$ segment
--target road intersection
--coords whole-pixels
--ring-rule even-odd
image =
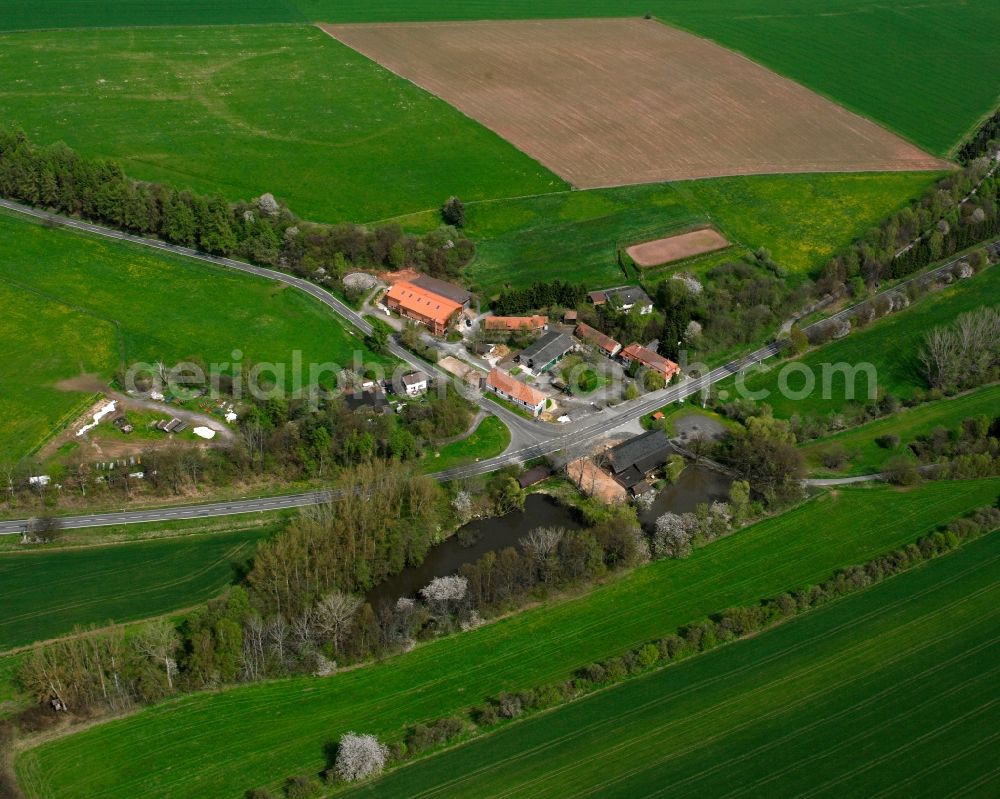
[[[583,419],[558,426],[524,418],[481,396],[473,397],[480,408],[500,418],[511,430],[511,445],[497,457],[431,474],[436,480],[447,481],[490,473],[506,467],[592,444],[619,427],[672,403],[680,402],[775,356],[786,346],[784,342],[773,342],[753,352],[698,376],[688,376],[679,383],[620,404]],[[292,286],[314,297],[363,334],[369,335],[373,328],[367,320],[325,289],[304,279],[275,270],[127,233],[0,199],[0,207],[57,225],[170,253],[247,273]],[[60,525],[66,529],[197,519],[303,507],[324,503],[336,497],[332,491],[312,491],[297,494],[149,509],[140,509],[59,517]],[[388,348],[392,355],[413,368],[433,372],[442,380],[452,377],[434,365],[424,362],[391,340]],[[884,293],[900,292],[908,283],[930,281],[952,268],[961,258],[957,258],[889,288]],[[850,319],[860,305],[854,305],[807,327],[805,331]],[[29,527],[31,519],[0,521],[0,535],[20,534]]]

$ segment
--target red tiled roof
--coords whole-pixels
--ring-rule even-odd
[[[489,374],[487,382],[489,386],[499,389],[504,393],[532,407],[536,407],[546,401],[546,395],[518,380],[505,371],[494,367]]]
[[[681,370],[676,363],[640,345],[634,343],[629,345],[621,352],[619,357],[625,360],[636,361],[648,368],[658,372],[668,379]]]
[[[407,282],[403,281],[392,285],[386,295],[387,299],[393,300],[403,309],[429,319],[440,325],[446,325],[454,314],[462,310],[463,306],[459,303]]]
[[[614,352],[616,348],[620,347],[620,343],[605,334],[586,324],[581,322],[577,326],[575,333],[579,338],[601,348],[610,354]]]
[[[549,322],[546,316],[535,315],[526,317],[488,317],[485,321],[485,328],[488,330],[500,330],[539,329],[544,327]]]

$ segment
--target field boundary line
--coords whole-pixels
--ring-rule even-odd
[[[948,153],[949,157],[955,158],[963,145],[970,140],[983,124],[1000,111],[1000,95],[998,95],[991,108],[982,115],[967,129],[959,140],[949,149]]]
[[[655,761],[653,765],[658,765],[680,755],[687,754],[701,746],[707,741],[711,742],[730,734],[735,730],[740,730],[764,718],[772,718],[783,713],[791,707],[798,707],[808,704],[812,698],[812,694],[800,699],[795,703],[787,704],[764,715],[755,717],[735,727],[730,727],[714,736],[707,739],[703,738],[682,750],[674,750],[669,754]],[[809,664],[795,672],[786,675],[756,688],[752,691],[733,698],[722,701],[693,715],[677,720],[676,724],[687,722],[720,710],[730,704],[744,698],[749,695],[759,694],[765,691],[784,684],[813,670],[816,666]],[[640,734],[623,741],[614,747],[591,755],[583,760],[578,760],[571,764],[563,767],[556,772],[551,771],[526,783],[514,786],[510,790],[521,790],[533,784],[551,777],[567,770],[577,768],[584,762],[600,757],[605,757],[609,754],[634,745],[648,738],[664,728],[660,727],[656,730]],[[764,663],[771,662],[780,654],[787,654],[795,651],[807,645],[812,644],[843,632],[848,628],[855,625],[853,623],[845,623],[825,632],[821,636],[798,643],[788,648],[785,652],[776,654],[764,659]],[[899,628],[894,628],[892,632],[897,632],[902,629],[939,614],[943,611],[952,609],[956,604],[961,604],[991,590],[995,590],[995,586],[988,586],[973,594],[962,598],[911,621]],[[599,784],[591,786],[587,793],[576,794],[578,796],[585,796],[635,774],[647,769],[647,764]],[[910,603],[912,596],[860,617],[862,621],[869,621],[882,615],[884,611],[896,608]],[[918,646],[913,648],[914,651],[925,648],[963,630],[963,628],[951,629],[931,641],[924,641]],[[824,691],[834,687],[838,688],[849,684],[859,678],[857,674],[853,674],[837,682],[826,684]],[[710,682],[731,677],[735,674],[749,669],[758,664],[748,664],[735,671],[720,675],[705,682]],[[906,650],[895,654],[889,661],[880,662],[876,668],[881,668],[887,663],[892,664],[910,654],[912,650]],[[865,646],[870,646],[871,642],[866,640],[859,642],[846,651],[860,653]],[[677,699],[676,695],[672,696],[661,696],[651,702],[650,706],[662,703],[670,698]],[[606,725],[606,721],[600,721],[588,726],[586,729],[597,730]],[[583,727],[579,731],[575,731],[567,737],[575,737],[583,732]],[[512,794],[509,792],[494,795],[502,799]],[[978,617],[966,626],[981,622],[983,617]],[[681,693],[689,693],[695,689],[689,686],[686,691],[682,689]],[[813,611],[809,611],[794,618],[803,618]],[[995,556],[989,563],[999,560],[1000,556]],[[1000,641],[999,636],[988,643]],[[616,716],[614,721],[619,721],[622,716]],[[729,643],[736,643],[742,639],[736,639]],[[637,712],[642,708],[637,708],[629,713]],[[1000,615],[1000,611],[996,611],[993,615]],[[831,603],[823,607],[830,606],[837,603]],[[696,656],[709,653],[698,653]],[[725,649],[728,645],[717,649]],[[543,747],[548,749],[548,743]],[[848,599],[847,595],[841,599]],[[776,627],[783,626],[783,622]],[[852,594],[848,596],[855,596],[858,594]],[[862,593],[870,589],[864,589]],[[749,638],[757,637],[757,634]]]
[[[534,163],[542,170],[572,189],[579,189],[536,158],[515,145],[481,122],[473,118],[443,98],[421,86],[406,76],[402,75],[358,50],[337,37],[331,31],[326,29],[324,25],[332,27],[338,23],[331,23],[313,22],[313,26],[322,32],[331,40],[355,53],[384,71],[407,83],[426,96],[443,105],[467,120],[472,124],[489,133],[492,137],[525,156],[530,161]]]
[[[916,594],[901,598],[890,604],[881,606],[860,617],[844,623],[825,632],[822,637],[826,638],[839,633],[861,621],[866,621],[911,603],[913,599],[940,589],[942,585],[947,585],[965,577],[968,573],[976,571],[986,565],[1000,559],[1000,555],[996,555],[989,562],[979,562],[971,565],[961,572]],[[685,689],[680,689],[679,693],[661,696],[646,703],[630,710],[628,715],[639,712],[648,706],[667,701],[672,701],[679,697],[696,689],[692,687]],[[813,638],[808,641],[795,643],[781,651],[773,654],[760,663],[767,663],[780,658],[803,647],[813,645],[821,638]],[[894,578],[910,572],[910,568],[878,583],[824,605],[821,607],[832,607],[851,597],[866,593],[880,585],[884,585]],[[568,703],[543,711],[543,713],[551,712],[573,702],[584,701],[589,697],[608,691],[630,681],[626,680],[622,682],[600,688]],[[560,742],[563,738],[576,736],[592,727],[598,727],[604,722],[594,722],[585,728],[579,728],[558,739],[553,739],[534,749],[547,748]],[[740,672],[749,669],[752,665],[747,665],[735,671],[719,675],[701,683],[696,687],[700,689],[712,682],[727,679]],[[938,608],[932,611],[930,615],[938,614],[949,609],[951,605],[969,600],[973,596],[992,589],[988,586],[977,591],[975,595],[959,598],[943,608]],[[475,776],[476,772],[470,772],[454,779],[449,783],[438,786],[415,796],[433,796],[437,788],[450,787],[453,782],[468,777]],[[651,673],[656,673],[693,660],[706,653],[698,653],[679,661],[665,665]],[[804,617],[821,608],[815,608],[797,616],[781,621],[770,629],[775,629],[795,619]],[[710,651],[721,650],[733,643],[737,643],[747,638],[739,638]],[[516,758],[508,758],[504,763],[508,763],[512,760],[531,754],[531,750],[517,754]],[[502,764],[482,767],[486,769],[497,767]],[[921,564],[915,564],[914,569],[920,568]],[[767,631],[762,630],[750,638]],[[995,531],[986,535],[993,535],[998,533]],[[861,646],[865,642],[860,642],[857,646]],[[526,721],[536,717],[532,715]],[[917,623],[915,619],[910,624]],[[642,679],[641,675],[635,679]]]

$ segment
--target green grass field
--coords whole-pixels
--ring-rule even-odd
[[[66,799],[131,796],[239,797],[251,786],[280,783],[285,776],[324,769],[324,747],[350,728],[394,737],[408,724],[447,715],[504,690],[525,688],[568,677],[578,666],[614,655],[709,613],[819,581],[841,566],[859,563],[912,540],[971,509],[996,502],[1000,489],[1000,479],[950,483],[931,483],[905,493],[886,487],[847,490],[825,495],[794,510],[701,549],[684,561],[660,561],[582,596],[519,613],[476,630],[436,641],[384,662],[322,680],[294,679],[186,697],[30,750],[16,761],[18,776],[29,796]]]
[[[22,0],[0,0],[0,30],[13,30],[181,25],[220,25],[304,22],[305,18],[291,0],[140,0],[45,0],[28,4]]]
[[[453,193],[467,200],[521,195],[566,188],[566,184],[521,152],[439,100],[376,65],[313,27],[266,27],[147,29],[0,34],[0,72],[6,76],[0,96],[0,118],[21,124],[37,144],[62,140],[85,155],[117,158],[131,176],[224,195],[230,200],[249,199],[271,191],[302,217],[328,222],[365,221],[439,206]]]
[[[662,0],[471,0],[459,3],[436,0],[388,0],[375,6],[362,0],[296,0],[308,19],[360,22],[396,20],[636,16],[651,12],[666,22],[714,40],[898,132],[934,153],[946,153],[999,101],[1000,81],[993,69],[993,54],[1000,45],[1000,7],[989,0],[936,0],[929,2],[880,3],[875,0]]]
[[[67,634],[75,627],[126,622],[160,615],[208,600],[234,581],[238,571],[250,560],[257,542],[275,533],[273,527],[236,532],[151,540],[127,544],[5,554],[0,557],[0,651]]]
[[[509,446],[511,438],[510,432],[504,423],[495,416],[486,416],[469,437],[446,445],[423,461],[424,472],[434,472],[446,470],[460,465],[494,457],[500,454]]]
[[[681,228],[708,223],[716,225],[736,245],[712,262],[739,257],[746,251],[764,247],[796,277],[804,277],[873,224],[929,187],[937,176],[931,173],[881,173],[865,175],[854,174],[759,176],[638,186],[553,194],[531,198],[493,201],[468,205],[466,230],[478,245],[477,257],[466,271],[473,284],[489,294],[508,284],[520,286],[539,280],[562,279],[585,283],[592,288],[621,284],[626,278],[617,262],[617,246],[671,234]],[[407,225],[423,230],[437,224],[435,216],[427,214],[404,219]],[[643,276],[655,281],[655,270],[648,270]]]
[[[308,379],[308,364],[333,362],[348,366],[356,349],[372,361],[387,362],[365,350],[360,338],[349,333],[324,305],[294,289],[232,271],[29,222],[0,213],[0,298],[7,313],[0,325],[8,361],[0,379],[0,456],[20,456],[41,440],[57,421],[80,405],[81,395],[52,389],[53,382],[94,371],[109,379],[120,364],[173,362],[200,356],[206,364],[231,362],[234,349],[242,351],[245,363],[287,363],[286,380],[290,386],[292,351],[300,350]]]
[[[746,378],[745,385],[751,390],[769,392],[764,401],[772,406],[775,416],[787,418],[794,414],[824,414],[841,410],[850,403],[843,374],[835,374],[829,382],[828,398],[823,397],[822,365],[845,363],[855,366],[867,363],[876,367],[878,389],[905,399],[911,397],[916,390],[927,387],[921,374],[918,354],[926,332],[935,326],[946,325],[963,313],[984,305],[995,305],[1000,294],[1000,268],[987,269],[969,280],[962,281],[922,299],[906,310],[889,316],[844,338],[811,351],[797,361],[810,369],[815,377],[815,390],[804,399],[791,399],[780,391],[783,364],[770,367],[766,373],[754,374]],[[804,390],[807,378],[793,372],[784,381],[792,391]],[[867,380],[863,374],[855,382],[855,395],[863,400],[867,395]]]
[[[443,19],[506,19],[611,16],[636,16],[650,11],[664,21],[706,37],[735,50],[896,131],[933,152],[944,155],[999,101],[1000,81],[993,76],[993,54],[1000,45],[1000,8],[988,0],[940,0],[886,4],[868,0],[719,0],[710,4],[695,0],[504,0],[466,0],[460,4],[441,0],[390,0],[375,5],[361,0],[280,0],[276,2],[221,0],[171,2],[154,0],[138,3],[127,0],[41,0],[35,3],[0,0],[0,29],[160,26],[322,21],[362,22]]]
[[[954,553],[755,637],[628,682],[394,772],[380,780],[341,794],[350,797],[513,797],[760,796],[988,796],[1000,791],[1000,771],[991,755],[1000,736],[993,723],[1000,698],[1000,536],[994,533]]]
[[[899,454],[908,454],[907,445],[920,437],[932,433],[939,425],[951,430],[957,430],[963,420],[982,415],[992,418],[1000,414],[1000,386],[992,385],[952,398],[938,400],[903,410],[891,416],[810,443],[801,447],[813,475],[820,476],[872,474],[879,471],[887,459]],[[821,464],[820,457],[823,450],[835,445],[843,447],[849,454],[850,462],[842,472],[834,472]],[[876,439],[888,435],[898,435],[901,441],[899,449],[889,450],[876,443]]]
[[[17,675],[23,661],[24,654],[0,656],[0,719],[2,719],[13,711],[25,706],[30,703],[30,698],[26,697],[17,682]]]
[[[0,375],[0,460],[15,460],[41,444],[55,427],[83,409],[88,397],[64,392],[52,387],[55,382],[83,371],[111,375],[122,359],[118,333],[112,322],[79,309],[38,295],[32,292],[0,281],[0,305],[5,311],[0,317],[0,333],[5,359]],[[17,244],[4,235],[0,240],[0,251]],[[0,216],[0,231],[3,227],[4,218]]]

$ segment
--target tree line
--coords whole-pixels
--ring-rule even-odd
[[[920,436],[907,447],[916,461],[901,454],[890,459],[884,468],[891,482],[903,485],[912,485],[921,481],[925,475],[935,479],[973,479],[1000,475],[1000,415],[994,418],[984,415],[964,419],[956,429],[950,430],[943,426],[936,427],[931,433]],[[879,442],[887,448],[894,449],[899,446],[899,440]],[[932,468],[921,470],[918,465]]]
[[[978,158],[985,156],[993,156],[1000,151],[1000,109],[991,116],[963,143],[958,152],[958,157],[961,162],[966,164]]]
[[[301,220],[268,193],[252,201],[232,204],[219,195],[206,195],[130,178],[113,160],[83,158],[63,143],[42,147],[32,144],[22,130],[0,126],[0,196],[137,234],[217,255],[237,257],[256,263],[291,270],[301,275],[337,285],[347,271],[358,268],[397,269],[411,267],[438,276],[453,276],[473,258],[474,244],[454,227],[443,227],[420,236],[405,234],[398,225],[381,225],[372,229],[356,224],[327,225]]]
[[[951,553],[967,543],[1000,527],[1000,509],[986,506],[944,528],[865,563],[840,569],[823,581],[766,598],[757,603],[730,608],[685,625],[664,636],[629,649],[620,654],[578,667],[570,677],[541,685],[503,691],[450,715],[414,725],[386,744],[368,734],[360,753],[357,733],[346,732],[337,743],[326,746],[331,753],[331,766],[320,776],[327,785],[334,786],[381,773],[385,767],[402,764],[442,744],[489,731],[501,723],[573,701],[595,691],[765,631],[789,619],[868,588],[930,560]],[[312,793],[322,791],[317,775],[290,776],[285,783],[285,796],[292,796],[287,786],[307,786]],[[265,787],[247,790],[247,799],[275,799],[275,794]],[[340,758],[343,750],[350,756]]]
[[[497,315],[504,316],[520,315],[536,310],[554,308],[576,308],[586,300],[587,288],[583,285],[557,279],[550,282],[535,282],[529,287],[517,289],[507,289],[501,292],[499,296],[492,301],[492,308]]]
[[[440,485],[399,464],[383,463],[349,469],[333,487],[340,500],[304,512],[279,535],[260,546],[244,579],[220,598],[187,615],[178,625],[158,621],[129,630],[79,631],[66,639],[35,649],[26,659],[20,674],[21,684],[44,704],[82,716],[92,712],[115,711],[158,700],[175,692],[299,673],[327,673],[341,663],[362,660],[391,646],[388,628],[398,622],[379,615],[360,598],[372,585],[407,566],[421,563],[430,544],[453,519],[448,499]]]
[[[889,217],[827,263],[817,285],[820,294],[833,291],[839,286],[859,279],[869,286],[907,276],[939,260],[1000,234],[1000,182],[996,174],[986,179],[992,165],[987,158],[978,158],[967,166],[946,176],[925,192],[923,196]]]
[[[951,324],[934,328],[925,334],[923,345],[919,352],[919,358],[925,379],[931,388],[950,393],[980,386],[1000,380],[1000,306],[984,307],[958,316]]]

